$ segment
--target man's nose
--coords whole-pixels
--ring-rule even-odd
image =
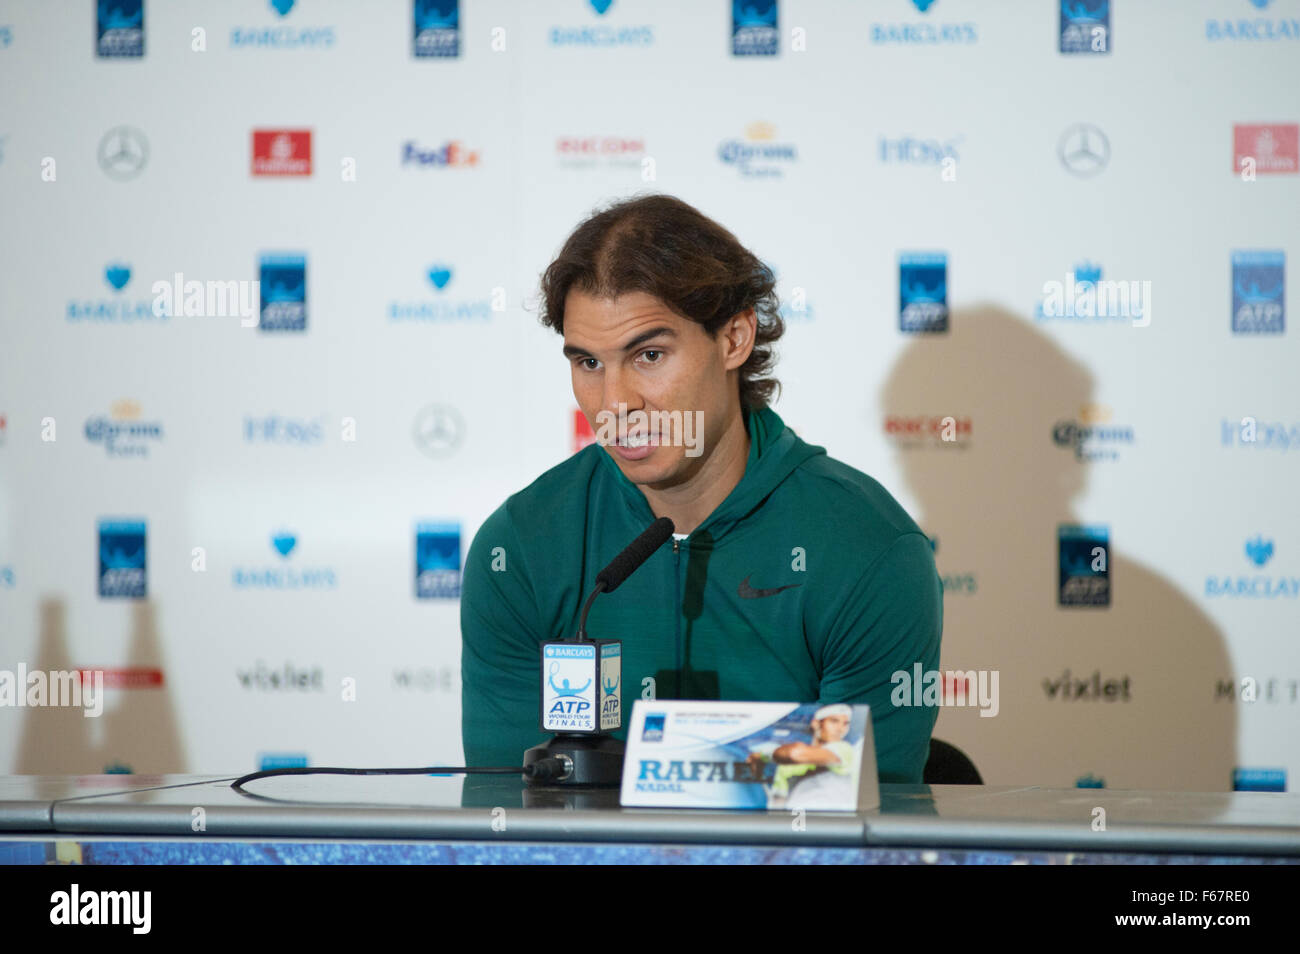
[[[627,376],[620,370],[611,370],[607,368],[604,378],[603,408],[613,414],[618,414],[621,405],[625,406],[628,412],[639,409],[640,405],[640,399]]]

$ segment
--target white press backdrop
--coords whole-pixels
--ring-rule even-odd
[[[536,280],[571,228],[602,201],[649,190],[678,195],[722,223],[777,270],[790,327],[780,346],[778,413],[804,437],[883,482],[933,538],[946,589],[943,669],[998,671],[998,715],[945,707],[935,733],[965,749],[990,783],[1200,789],[1286,785],[1300,769],[1296,724],[1300,675],[1300,393],[1296,331],[1234,333],[1233,253],[1281,251],[1288,276],[1300,247],[1300,186],[1292,139],[1300,108],[1300,0],[1086,0],[1075,12],[1105,13],[1106,53],[1062,53],[1060,6],[1046,0],[782,0],[776,56],[733,56],[727,2],[462,0],[457,57],[412,56],[412,2],[145,2],[143,56],[99,57],[94,2],[0,2],[0,670],[105,668],[116,681],[99,719],[61,708],[0,707],[0,773],[237,772],[277,763],[380,765],[457,763],[460,752],[457,599],[416,596],[416,525],[456,525],[461,555],[489,512],[574,448],[573,400],[558,337],[536,323]],[[155,280],[255,281],[265,254],[305,259],[306,328],[273,333],[227,317],[145,318]],[[1076,274],[1146,283],[1149,322],[1038,318],[1044,284]],[[1059,527],[1105,528],[1110,605],[1059,605]],[[946,256],[947,331],[900,331],[900,258],[930,251]],[[100,596],[101,521],[145,524],[145,598]],[[254,130],[310,130],[310,175],[252,176]],[[1275,166],[1240,175],[1234,126],[1269,126]],[[1061,422],[1098,426],[1079,457],[1052,438]],[[1105,163],[1078,168],[1078,127]],[[102,420],[143,431],[106,446]],[[930,427],[951,415],[959,438],[945,443]],[[271,155],[303,157],[301,137]]]

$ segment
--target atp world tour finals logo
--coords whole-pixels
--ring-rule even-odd
[[[117,598],[142,599],[146,597],[146,523],[142,520],[102,519],[98,526],[98,594],[100,598]]]
[[[1285,257],[1283,250],[1268,251],[1234,251],[1232,257],[1232,333],[1237,334],[1283,334],[1285,326],[1284,295]]]
[[[777,0],[732,0],[732,56],[776,56],[779,49],[778,11]]]
[[[945,333],[949,330],[948,315],[946,253],[902,253],[899,259],[900,331],[906,333]]]
[[[1058,554],[1059,572],[1058,605],[1063,606],[1110,606],[1108,527],[1101,525],[1059,525],[1058,530]]]
[[[144,57],[144,17],[143,0],[98,0],[96,7],[96,55],[101,58]]]
[[[460,526],[458,522],[422,522],[417,524],[415,534],[415,595],[417,599],[454,599],[460,597],[461,567]]]
[[[305,276],[306,260],[303,254],[267,254],[262,256],[259,263],[260,279],[260,312],[259,329],[265,331],[304,331],[307,323],[306,282]]]
[[[417,58],[433,58],[458,57],[460,51],[459,0],[413,0],[413,55]]]
[[[1060,0],[1060,26],[1059,49],[1060,53],[1103,54],[1110,52],[1110,0]]]

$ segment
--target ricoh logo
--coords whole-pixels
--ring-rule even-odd
[[[945,447],[964,448],[970,445],[973,435],[973,419],[969,417],[958,417],[954,415],[886,415],[883,426],[886,436],[902,448],[933,447]]]
[[[899,670],[892,673],[891,682],[894,686],[890,699],[895,707],[945,706],[956,707],[979,707],[981,717],[995,717],[999,711],[999,670],[961,671],[924,670],[921,663],[915,663],[911,671]]]
[[[555,153],[557,164],[564,168],[575,169],[593,169],[599,166],[606,168],[639,168],[648,153],[644,138],[605,135],[600,136],[562,136],[556,139]]]
[[[148,934],[151,929],[151,891],[81,891],[78,883],[72,883],[68,891],[56,891],[51,896],[50,923],[56,925],[130,925],[133,934]]]
[[[1035,316],[1038,321],[1061,320],[1079,322],[1128,321],[1135,327],[1147,327],[1152,319],[1152,283],[1148,280],[1103,280],[1101,267],[1090,263],[1083,263],[1067,274],[1063,281],[1050,280],[1043,283],[1042,298],[1036,308]]]

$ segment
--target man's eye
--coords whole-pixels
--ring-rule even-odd
[[[595,370],[594,363],[598,363],[596,359],[588,357],[590,358],[581,359],[579,363],[585,370]],[[594,364],[589,364],[590,362]]]
[[[662,352],[655,350],[648,350],[641,353],[643,358],[649,355],[659,356],[652,360],[648,360],[648,363],[657,363],[661,360]]]

